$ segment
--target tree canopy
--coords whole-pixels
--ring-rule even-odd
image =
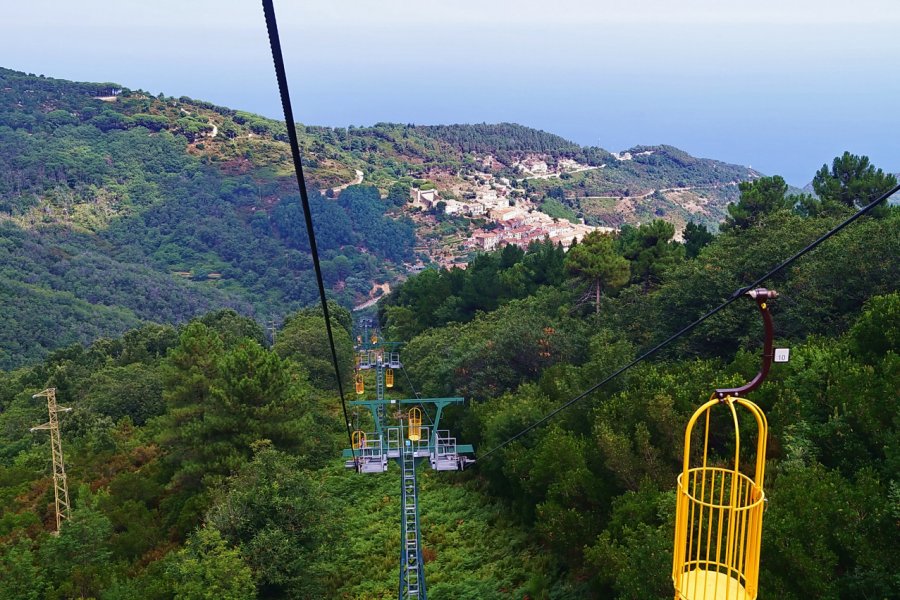
[[[739,187],[741,194],[738,203],[728,205],[728,215],[722,225],[722,231],[747,228],[757,222],[764,216],[778,210],[791,208],[793,203],[790,198],[785,197],[788,187],[784,179],[778,176],[762,177],[752,182],[740,182]]]
[[[834,159],[830,169],[827,164],[822,166],[813,179],[813,188],[821,200],[833,202],[852,208],[861,207],[898,184],[896,178],[893,174],[886,174],[880,169],[871,164],[868,157],[855,155],[845,151],[841,156]]]
[[[630,271],[629,262],[616,252],[615,239],[611,234],[592,232],[583,239],[581,243],[572,248],[566,257],[565,264],[567,272],[575,277],[586,289],[584,298],[593,302],[595,306],[595,312],[599,314],[601,292],[605,290],[613,290],[625,284],[628,280]]]

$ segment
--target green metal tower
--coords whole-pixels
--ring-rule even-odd
[[[357,431],[353,437],[353,448],[344,450],[345,465],[361,473],[385,473],[390,459],[396,461],[401,469],[401,558],[399,582],[399,600],[427,600],[420,531],[416,469],[419,464],[427,461],[432,469],[440,471],[460,470],[474,460],[465,456],[475,454],[472,445],[459,445],[449,431],[439,429],[444,407],[465,402],[462,397],[394,399],[385,397],[386,374],[402,367],[396,347],[400,344],[381,341],[376,331],[370,336],[366,326],[365,336],[357,338],[357,367],[360,371],[375,370],[376,399],[350,401],[350,406],[370,410],[375,431],[367,432]],[[422,414],[435,415],[427,426],[422,423]]]

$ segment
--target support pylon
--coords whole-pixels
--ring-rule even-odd
[[[70,519],[70,509],[66,475],[60,437],[58,416],[58,412],[69,412],[71,408],[58,406],[56,402],[56,388],[48,388],[32,396],[32,398],[47,397],[49,421],[44,424],[31,428],[31,432],[39,430],[49,430],[50,434],[53,469],[56,521],[56,532],[58,536],[62,521]]]
[[[376,373],[376,398],[372,400],[355,400],[348,403],[355,408],[364,407],[370,410],[375,431],[367,433],[358,430],[353,436],[351,448],[344,450],[345,466],[361,473],[383,473],[387,471],[389,460],[396,460],[401,468],[401,553],[398,598],[402,600],[427,600],[427,594],[418,507],[417,465],[426,461],[436,471],[462,470],[466,465],[474,461],[465,455],[475,453],[471,445],[458,444],[449,431],[439,429],[443,410],[450,405],[464,403],[462,397],[442,398],[413,398],[401,399],[386,397],[387,373],[393,378],[394,370],[402,369],[399,352],[395,351],[399,344],[385,341],[374,328],[369,332],[369,321],[361,321],[365,336],[357,336],[357,376],[360,383],[363,371],[374,369]],[[434,407],[434,417],[430,426],[423,425],[424,406]],[[396,426],[389,422],[394,419],[399,420]],[[388,408],[397,410],[388,414]]]
[[[401,554],[399,584],[399,600],[427,600],[427,596],[418,509],[418,488],[416,478],[416,461],[414,447],[410,440],[403,440],[401,466],[402,470],[401,493]],[[400,426],[402,439],[402,422],[401,418]]]

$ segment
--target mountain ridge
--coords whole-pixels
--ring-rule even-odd
[[[1,363],[5,368],[41,357],[58,345],[115,334],[144,321],[182,322],[212,308],[232,307],[261,321],[275,320],[315,300],[315,289],[284,124],[258,115],[189,98],[150,94],[111,83],[72,82],[0,68],[0,227],[0,282],[5,302],[21,304],[19,315],[0,326],[0,348],[23,348],[22,339],[39,339],[35,347]],[[682,226],[690,218],[716,225],[729,198],[736,198],[736,182],[758,175],[742,167],[694,157],[671,146],[638,146],[617,155],[600,148],[580,146],[558,135],[512,123],[461,125],[409,125],[378,123],[372,126],[339,128],[304,125],[298,127],[307,178],[322,194],[310,194],[326,283],[334,298],[348,307],[372,299],[381,287],[406,276],[412,267],[463,264],[480,249],[471,244],[475,234],[500,223],[484,203],[509,204],[540,221],[534,239],[569,226],[568,238],[594,226],[616,227],[663,216]],[[85,305],[114,310],[120,318],[89,323],[89,311],[66,308],[65,293]],[[412,189],[434,189],[435,202],[429,209],[411,202]],[[472,207],[481,214],[442,213],[440,203]],[[9,290],[45,289],[35,302]],[[54,335],[55,323],[72,323],[71,336]],[[578,232],[569,222],[587,223]]]

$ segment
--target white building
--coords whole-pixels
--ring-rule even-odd
[[[410,192],[411,198],[414,204],[418,204],[422,206],[426,209],[432,208],[437,202],[439,198],[437,190],[433,189],[427,190],[421,190],[417,188],[411,188]]]

